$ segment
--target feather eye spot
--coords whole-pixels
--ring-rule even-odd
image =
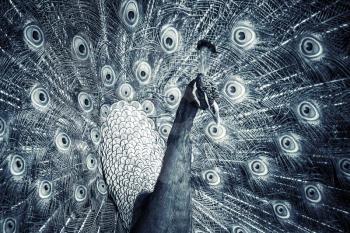
[[[180,89],[176,87],[172,87],[165,91],[165,99],[168,107],[172,109],[176,108],[180,102],[181,98],[181,93]]]
[[[205,131],[207,136],[215,140],[219,140],[223,139],[226,135],[226,129],[222,124],[218,124],[214,122],[210,122],[207,126]]]
[[[95,145],[98,145],[100,143],[101,139],[101,134],[99,129],[97,128],[93,128],[90,133],[90,137],[92,141]]]
[[[128,0],[130,1],[125,2],[122,8],[122,15],[123,21],[125,25],[131,28],[134,28],[138,23],[140,15],[139,12],[139,8],[137,2],[133,0]]]
[[[44,43],[44,36],[42,31],[40,27],[36,25],[29,25],[25,27],[24,32],[24,37],[26,42],[31,48],[35,48],[36,49],[42,47]]]
[[[239,226],[235,226],[235,228],[234,226],[232,232],[235,233],[247,233],[246,229],[244,229],[244,228]]]
[[[234,101],[237,101],[243,99],[246,93],[246,91],[245,86],[241,83],[237,81],[227,81],[224,87],[224,94],[230,99]]]
[[[83,111],[88,112],[92,111],[93,107],[93,103],[92,99],[89,94],[85,93],[86,92],[81,92],[80,94],[79,92],[78,98],[78,102],[80,107]]]
[[[304,189],[305,196],[307,200],[314,203],[318,203],[320,202],[322,198],[320,190],[314,185],[306,185]]]
[[[257,159],[250,162],[249,165],[250,170],[254,175],[263,176],[267,174],[268,174],[268,169],[266,163],[259,159]]]
[[[238,46],[242,48],[247,48],[251,45],[253,44],[253,43],[256,39],[256,35],[253,29],[249,27],[245,26],[239,26],[235,28],[234,28],[232,32],[232,41]]]
[[[65,133],[62,132],[58,134],[57,135],[55,139],[55,142],[56,146],[58,149],[58,150],[62,151],[66,151],[70,149],[71,144],[71,140],[69,136]]]
[[[299,151],[299,146],[296,141],[294,137],[289,135],[285,135],[281,137],[280,136],[279,143],[282,150],[288,153],[295,153]]]
[[[102,67],[101,72],[101,76],[103,83],[106,87],[110,87],[114,85],[116,80],[116,76],[114,71],[111,66],[107,65],[106,65]]]
[[[10,171],[13,176],[19,176],[23,174],[24,174],[25,170],[25,161],[23,157],[19,155],[14,155],[11,160]]]
[[[47,107],[50,101],[50,99],[49,95],[45,89],[40,87],[35,87],[31,92],[31,99],[33,106],[39,108],[43,108]]]
[[[339,162],[339,166],[342,173],[347,176],[350,176],[350,159],[344,158],[345,159],[341,159]]]
[[[216,186],[220,184],[221,183],[221,179],[218,173],[214,170],[208,170],[203,172],[203,177],[207,184],[211,185],[212,186]]]
[[[136,77],[140,84],[144,85],[149,83],[151,79],[151,74],[152,72],[151,67],[148,62],[143,61],[138,63],[137,63],[136,67],[135,72]]]
[[[100,117],[104,119],[108,117],[110,110],[110,106],[107,104],[103,104],[100,109]]]
[[[6,131],[7,125],[4,119],[0,117],[0,137],[5,135]]]
[[[73,39],[73,50],[76,57],[81,60],[86,60],[89,56],[89,49],[88,42],[82,37],[78,35],[75,35]]]
[[[165,52],[169,54],[173,53],[178,49],[179,43],[179,34],[177,30],[174,27],[170,26],[165,26],[161,31],[161,47],[163,50]]]
[[[3,227],[3,231],[1,232],[6,233],[12,233],[16,232],[16,220],[13,218],[7,218],[4,220]]]
[[[319,116],[319,112],[317,109],[315,105],[310,102],[306,101],[302,101],[298,106],[298,115],[305,120],[309,121],[313,121],[318,120],[320,115]]]
[[[153,103],[154,102],[152,102],[149,100],[145,100],[142,104],[143,111],[145,112],[147,116],[150,116],[154,114],[155,112],[155,107]]]
[[[134,98],[135,92],[133,88],[130,84],[126,83],[125,83],[121,85],[118,90],[118,94],[121,99],[124,100],[130,101],[131,100]]]
[[[77,202],[81,202],[85,200],[87,196],[87,188],[85,187],[86,186],[80,185],[76,187],[74,195],[75,199]]]
[[[163,139],[167,139],[170,133],[172,127],[171,124],[167,123],[162,123],[164,124],[160,125],[159,129],[159,133],[160,135]]]
[[[97,189],[99,193],[103,195],[107,194],[107,186],[103,180],[99,179],[97,182]]]
[[[318,58],[323,54],[323,48],[320,42],[314,38],[312,37],[306,37],[302,39],[300,43],[300,51],[303,56],[307,58],[313,59]]]
[[[42,180],[39,186],[39,192],[38,190],[40,198],[45,199],[50,197],[52,193],[52,186],[51,182],[50,182],[46,180],[43,181]]]
[[[92,171],[96,170],[96,169],[98,165],[98,164],[97,160],[93,154],[89,154],[86,158],[86,165],[88,169]]]
[[[282,203],[277,203],[273,205],[273,209],[276,216],[282,219],[288,219],[290,216],[290,212],[286,204]]]

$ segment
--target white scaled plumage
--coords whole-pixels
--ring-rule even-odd
[[[135,200],[143,194],[148,194],[152,192],[160,171],[164,154],[164,143],[155,129],[153,121],[148,118],[138,102],[133,102],[130,104],[124,101],[121,101],[116,103],[112,104],[109,114],[103,126],[103,142],[101,146],[101,155],[104,173],[106,178],[107,185],[120,213],[125,228],[130,228],[131,221],[133,216]]]

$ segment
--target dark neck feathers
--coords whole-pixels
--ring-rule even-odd
[[[167,148],[165,154],[161,171],[155,186],[154,192],[150,196],[146,198],[141,212],[132,229],[131,233],[166,233],[164,232],[185,233],[190,232],[191,226],[191,187],[190,183],[191,173],[191,155],[192,149],[189,137],[193,122],[198,110],[198,108],[194,100],[192,93],[194,82],[193,80],[187,87],[185,93],[180,102],[173,125],[167,143]]]

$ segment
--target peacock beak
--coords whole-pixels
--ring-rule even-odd
[[[216,102],[215,100],[211,106],[209,106],[209,110],[213,117],[215,122],[218,124],[220,124],[219,108],[218,104]]]
[[[211,105],[210,103],[207,95],[205,92],[204,97],[204,98],[208,107],[209,112],[211,113],[213,117],[215,122],[218,124],[220,124],[219,107],[216,101],[214,100]]]

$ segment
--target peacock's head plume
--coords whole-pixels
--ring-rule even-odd
[[[200,72],[196,78],[193,82],[193,89],[192,93],[195,101],[200,109],[205,110],[209,110],[213,116],[215,121],[219,124],[219,109],[217,103],[218,98],[219,100],[219,93],[217,87],[213,81],[208,78],[207,73],[208,69],[209,71],[209,66],[211,55],[217,53],[216,46],[209,41],[205,40],[200,40],[197,44],[197,50],[199,51],[200,63],[199,70]]]
[[[212,55],[217,53],[216,47],[214,44],[207,40],[200,40],[197,44],[197,48],[199,55],[200,60],[199,61],[199,69],[200,73],[206,75],[209,69],[210,63],[210,62]]]

